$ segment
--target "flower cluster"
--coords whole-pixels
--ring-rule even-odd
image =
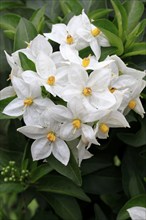
[[[53,25],[51,33],[46,33],[44,35],[39,35],[29,42],[27,48],[16,51],[11,56],[6,53],[7,60],[12,69],[10,74],[11,86],[3,89],[0,93],[2,99],[16,95],[16,98],[5,107],[3,113],[10,116],[22,116],[26,125],[18,129],[18,131],[30,138],[35,140],[31,147],[31,151],[33,160],[39,160],[47,158],[52,153],[56,159],[65,165],[68,165],[71,150],[75,153],[79,166],[83,159],[91,158],[92,154],[88,150],[91,144],[99,145],[98,139],[104,139],[108,137],[110,127],[130,127],[125,116],[131,109],[143,117],[144,110],[139,97],[146,84],[144,80],[145,72],[134,69],[126,66],[124,62],[116,55],[108,56],[104,61],[100,62],[101,52],[101,46],[104,47],[110,46],[108,40],[99,28],[93,25],[83,10],[82,15],[74,16],[67,25],[63,24],[57,24]],[[33,69],[28,69],[24,71],[20,57],[21,53],[33,64]],[[93,55],[90,54],[86,57],[80,57],[80,51],[90,46]],[[48,40],[52,40],[59,44],[59,51],[53,53],[53,48]],[[73,147],[69,147],[70,142],[75,140]],[[48,95],[43,95],[42,90]]]

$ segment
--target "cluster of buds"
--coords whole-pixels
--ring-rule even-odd
[[[6,182],[26,182],[26,181],[28,178],[30,174],[28,170],[26,169],[24,169],[20,171],[18,169],[16,166],[15,161],[9,161],[8,165],[4,167],[2,167],[1,174],[2,177],[3,175],[3,181]]]

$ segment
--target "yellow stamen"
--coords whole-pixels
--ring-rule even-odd
[[[90,63],[90,54],[89,56],[82,59],[82,65],[83,67],[87,67]]]
[[[136,101],[135,100],[131,100],[128,105],[128,106],[130,109],[134,109],[136,105]]]
[[[56,136],[53,132],[49,132],[47,136],[47,139],[51,142],[55,142],[56,138]]]
[[[86,96],[90,96],[92,93],[92,89],[88,87],[84,88],[82,93]]]
[[[75,129],[79,129],[81,126],[81,121],[78,119],[74,119],[72,122],[72,124]]]
[[[30,42],[29,44],[26,40],[25,43],[27,44],[27,48],[30,48]]]
[[[53,85],[55,84],[55,77],[54,76],[50,76],[47,81],[48,84],[52,86]]]
[[[113,87],[111,87],[110,89],[109,87],[109,91],[112,93],[114,93],[117,89]]]
[[[24,100],[24,104],[26,107],[31,105],[33,103],[33,99],[32,98],[28,98]]]
[[[101,31],[100,32],[100,28],[99,30],[97,27],[92,30],[91,31],[92,36],[96,37],[97,36],[99,35]]]
[[[72,36],[68,34],[66,38],[66,43],[69,44],[73,44],[74,40]]]
[[[102,133],[107,133],[109,131],[109,127],[105,124],[104,123],[100,124],[99,128]]]

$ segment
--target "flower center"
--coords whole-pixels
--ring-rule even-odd
[[[102,133],[107,133],[109,131],[109,127],[105,124],[104,123],[100,124],[99,128]]]
[[[52,86],[53,84],[54,86],[55,81],[55,77],[54,76],[50,76],[47,81],[48,84]]]
[[[92,30],[91,31],[92,36],[96,37],[97,36],[99,35],[101,31],[100,32],[100,28],[99,30],[97,27]]]
[[[88,87],[84,88],[82,93],[86,96],[90,96],[92,93],[92,89]]]
[[[81,120],[77,119],[74,119],[72,122],[72,124],[75,129],[79,129],[81,126]]]
[[[90,61],[90,56],[88,57],[86,57],[82,59],[82,65],[83,67],[87,67],[89,65]]]
[[[24,100],[24,104],[26,107],[31,105],[33,103],[33,99],[32,98],[28,98]]]
[[[110,87],[109,90],[111,93],[114,93],[117,89],[113,87]]]
[[[47,136],[47,139],[51,142],[55,142],[56,138],[56,136],[53,132],[49,132]]]
[[[136,101],[135,100],[131,100],[128,105],[128,106],[130,109],[134,109],[136,105]]]
[[[73,42],[74,40],[72,36],[68,34],[66,38],[66,43],[69,44],[73,44]]]

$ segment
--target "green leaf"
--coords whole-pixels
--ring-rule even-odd
[[[41,86],[41,94],[43,98],[50,98],[50,93],[46,90],[44,86]]]
[[[0,186],[0,193],[15,193],[13,192],[17,193],[21,192],[25,190],[25,187],[23,185],[16,183],[1,183]]]
[[[128,29],[127,27],[128,35],[133,29],[133,27],[134,29],[140,19],[144,11],[144,4],[139,0],[127,0],[123,5],[125,8],[127,12],[128,18]]]
[[[31,70],[35,72],[36,72],[36,68],[34,63],[32,63],[34,62],[29,59],[28,58],[24,53],[20,52],[19,51],[19,56],[22,68],[25,72],[27,70]]]
[[[5,1],[1,1],[0,4],[0,11],[3,10],[7,9],[18,8],[24,6],[22,2],[16,1],[18,2],[10,1],[11,2]]]
[[[21,49],[26,47],[26,43],[24,42],[28,42],[29,43],[37,34],[37,32],[35,28],[31,22],[24,18],[21,18],[18,25],[16,30],[16,34],[14,40],[14,51]]]
[[[61,219],[66,220],[82,220],[82,218],[80,208],[77,202],[74,198],[61,195],[50,194],[46,197],[45,195],[46,202],[47,201],[49,204],[54,210],[57,215],[60,216]]]
[[[129,219],[129,215],[127,211],[126,210],[132,207],[137,206],[146,207],[146,194],[141,194],[139,195],[134,197],[127,202],[122,208],[118,214],[117,219],[118,220],[124,220]]]
[[[144,145],[146,145],[146,137],[145,133],[146,129],[146,118],[145,118],[141,120],[140,118],[140,123],[141,125],[139,130],[135,133],[127,133],[129,132],[123,133],[118,133],[117,135],[122,142],[124,142],[124,143],[134,147],[140,147]]]
[[[101,8],[103,9],[99,9],[89,12],[88,16],[91,20],[92,19],[96,20],[104,17],[109,14],[109,13],[113,11],[112,9],[107,9]]]
[[[100,207],[99,205],[95,204],[94,207],[95,216],[95,220],[107,220],[107,219],[104,213]]]
[[[72,154],[71,155],[70,160],[67,166],[66,166],[61,163],[56,159],[52,156],[48,158],[50,159],[48,161],[51,167],[56,170],[56,171],[64,176],[65,176],[70,179],[78,185],[81,186],[82,182],[82,180],[80,170]]]
[[[71,181],[65,177],[53,175],[48,175],[46,179],[45,177],[41,184],[38,188],[38,191],[42,191],[47,192],[60,194],[72,196],[77,198],[88,202],[90,201],[89,197],[85,194],[81,188],[76,185]]]
[[[144,159],[139,157],[139,148],[134,148],[128,147],[126,153],[125,151],[124,157],[122,163],[122,177],[123,187],[125,194],[129,197],[135,196],[139,194],[141,194],[145,192],[145,188],[144,186],[142,177],[144,172],[145,161]]]
[[[21,17],[19,15],[13,14],[5,14],[1,16],[0,17],[0,28],[1,28],[5,30],[10,30],[15,31]]]
[[[4,109],[12,100],[16,98],[14,95],[13,97],[5,98],[7,99],[0,100],[0,120],[3,119],[13,119],[17,117],[9,116],[8,116],[2,113]]]
[[[120,192],[122,189],[122,183],[120,174],[119,169],[113,166],[104,169],[100,171],[97,171],[88,175],[84,176],[83,177],[83,188],[86,193],[89,193],[97,195],[113,193]]]
[[[146,55],[146,48],[145,50],[146,46],[146,42],[142,42],[140,43],[135,43],[134,46],[133,46],[129,48],[128,47],[128,52],[127,52],[122,56],[123,58],[131,56],[142,55]]]
[[[83,7],[81,4],[82,3],[78,0],[69,0],[71,1],[65,0],[59,0],[60,5],[63,12],[64,16],[66,16],[70,13],[72,12],[74,15],[78,15],[81,14]]]
[[[146,19],[143,19],[142,21],[137,24],[134,28],[128,35],[126,40],[125,49],[129,49],[129,47],[134,45],[134,43],[140,35],[144,33],[144,30],[146,26]]]
[[[91,157],[91,158],[82,162],[81,170],[82,172],[82,176],[87,175],[96,171],[98,171],[111,166],[112,164],[112,162],[107,159],[105,155],[104,154],[105,158],[102,158],[98,157],[100,158],[95,157]]]
[[[33,170],[31,172],[31,177],[30,178],[32,183],[34,183],[47,174],[53,170],[52,167],[50,167],[48,163],[44,163],[46,164],[43,164],[37,167]]]
[[[6,37],[12,40],[13,40],[15,35],[15,31],[9,30],[4,30],[4,35],[5,33]]]
[[[115,19],[117,23],[118,26],[119,36],[124,42],[125,36],[125,34],[127,30],[127,14],[125,9],[122,4],[119,0],[111,0],[111,2],[115,12]]]
[[[35,11],[30,19],[30,20],[36,29],[39,34],[42,30],[44,21],[44,16],[46,8],[46,5],[42,7],[42,8]]]

